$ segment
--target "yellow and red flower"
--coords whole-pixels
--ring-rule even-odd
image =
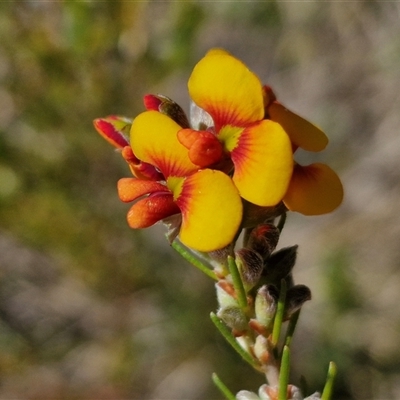
[[[123,202],[135,202],[127,214],[128,225],[133,228],[143,228],[148,227],[159,221],[176,214],[181,214],[180,239],[186,246],[202,251],[212,251],[229,245],[237,232],[241,221],[242,211],[241,199],[235,186],[227,175],[220,171],[199,168],[191,162],[184,147],[177,141],[177,131],[182,128],[169,117],[157,111],[146,111],[134,119],[131,128],[130,146],[123,147],[123,155],[130,165],[134,177],[120,179],[118,183],[118,195]],[[138,176],[135,165],[152,166],[159,176]],[[101,125],[97,119],[94,124],[98,130]],[[115,145],[120,148],[120,141],[114,139]],[[116,133],[109,127],[113,139]],[[102,134],[107,135],[103,129]]]
[[[343,194],[340,178],[325,164],[315,164],[303,167],[294,162],[293,154],[299,146],[309,151],[320,151],[327,145],[327,139],[324,133],[277,102],[274,94],[267,86],[263,87],[258,77],[241,62],[224,50],[213,49],[195,66],[188,83],[189,93],[196,105],[193,109],[203,117],[199,123],[190,125],[182,109],[166,96],[145,95],[145,105],[147,109],[133,120],[112,116],[94,121],[95,127],[106,140],[118,148],[129,165],[134,177],[121,179],[118,183],[119,198],[125,202],[135,202],[127,214],[128,223],[133,228],[144,228],[174,215],[181,217],[179,229],[180,240],[189,247],[202,251],[213,251],[229,245],[234,239],[241,225],[243,209],[242,199],[259,207],[275,207],[282,212],[282,201],[288,209],[310,215],[330,212],[340,204]],[[130,129],[130,142],[124,135]]]
[[[223,50],[215,49],[208,52],[204,58],[195,66],[188,83],[189,93],[194,103],[210,116],[213,124],[200,131],[191,129],[182,129],[178,134],[179,141],[189,150],[189,156],[192,162],[200,167],[209,167],[223,170],[231,176],[243,199],[260,206],[274,206],[281,201],[288,187],[292,173],[293,165],[291,143],[282,126],[273,121],[264,119],[264,90],[259,78],[240,61]]]

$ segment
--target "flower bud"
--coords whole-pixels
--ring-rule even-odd
[[[228,282],[224,280],[220,280],[215,286],[216,286],[216,291],[218,303],[220,307],[221,308],[234,307],[238,307],[238,303],[236,299],[234,297],[234,290]]]
[[[273,321],[275,314],[277,306],[277,302],[279,295],[278,289],[273,285],[264,285],[258,290],[255,301],[255,313],[257,321],[265,328],[269,328]]]
[[[224,307],[218,310],[217,315],[220,319],[224,321],[225,324],[234,330],[238,332],[244,332],[247,328],[247,320],[245,316],[240,308],[236,306],[230,306],[228,307]]]
[[[260,400],[276,400],[278,397],[278,388],[275,386],[273,387],[266,384],[263,384],[259,389],[259,394]]]
[[[111,115],[104,118],[98,118],[93,121],[94,126],[98,133],[106,140],[116,148],[121,149],[129,145],[129,140],[128,140],[130,128],[133,120],[119,116]]]
[[[280,282],[280,280],[286,278],[290,273],[294,266],[296,261],[297,251],[298,246],[296,245],[290,247],[284,248],[272,254],[266,261],[263,276],[264,274],[269,282]]]
[[[288,397],[287,395],[288,400],[303,400],[303,397],[301,392],[299,388],[295,386],[290,384],[289,386],[288,384]]]
[[[259,254],[251,250],[247,249],[240,249],[236,254],[236,262],[241,275],[244,286],[247,291],[257,284],[261,276],[263,269],[263,261]]]
[[[260,400],[260,397],[256,394],[252,392],[246,390],[242,390],[236,394],[236,400]]]
[[[190,126],[186,115],[182,108],[176,103],[171,99],[166,96],[158,94],[158,95],[149,94],[144,96],[144,104],[147,110],[152,110],[157,111],[168,116],[179,125],[183,128],[189,128]]]
[[[132,150],[131,146],[127,145],[127,146],[123,147],[121,153],[122,156],[128,164],[130,168],[132,173],[136,178],[150,180],[161,181],[166,179],[161,172],[154,166],[148,163],[140,161],[135,155]]]
[[[267,259],[277,246],[280,235],[280,231],[275,225],[266,223],[267,224],[261,224],[256,227],[251,231],[248,243],[248,247],[259,254],[264,260]]]
[[[284,319],[289,319],[295,312],[299,310],[306,301],[311,300],[311,291],[307,286],[303,285],[296,285],[292,287],[287,291],[286,299],[285,314]]]
[[[256,338],[253,350],[255,355],[262,365],[264,365],[268,364],[271,358],[271,355],[272,347],[269,342],[268,339],[261,335],[258,335]]]

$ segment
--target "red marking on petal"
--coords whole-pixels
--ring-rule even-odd
[[[140,161],[134,154],[131,147],[129,146],[125,146],[122,150],[122,155],[126,162],[131,165],[132,164],[139,164],[140,162]]]
[[[171,192],[166,194],[160,194],[148,197],[140,200],[131,207],[127,215],[127,220],[130,227],[134,229],[141,228],[145,228],[150,226],[163,219],[180,212],[179,208],[173,200]]]
[[[137,178],[142,179],[146,179],[156,181],[161,181],[165,180],[163,174],[159,171],[158,171],[156,167],[150,164],[145,162],[141,162],[135,155],[132,150],[131,146],[125,146],[122,151],[122,155],[123,157],[130,167],[132,174]]]
[[[158,96],[152,94],[148,94],[143,97],[144,104],[146,109],[149,110],[159,111],[159,107],[162,103],[162,101]]]
[[[122,148],[130,144],[129,143],[123,134],[123,133],[116,129],[115,125],[109,120],[114,120],[119,121],[119,118],[115,116],[108,116],[110,117],[95,119],[93,122],[95,128],[100,135],[112,145],[117,148]]]
[[[137,199],[142,196],[147,194],[156,193],[162,193],[166,194],[170,193],[166,186],[158,182],[133,178],[123,178],[118,181],[117,187],[120,200],[124,202],[130,202]]]

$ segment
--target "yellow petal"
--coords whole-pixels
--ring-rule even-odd
[[[291,144],[288,136],[279,124],[269,120],[263,120],[260,123],[246,129],[241,133],[236,146],[231,153],[231,157],[235,167],[235,171],[233,176],[233,180],[239,191],[242,197],[250,202],[260,206],[272,206],[278,204],[282,199],[288,187],[292,172],[293,166],[293,160]]]
[[[328,139],[324,132],[311,123],[294,113],[285,108],[283,105],[276,101],[271,103],[268,108],[268,112],[272,120],[279,123],[282,126],[289,136],[293,144],[297,147],[299,147],[307,151],[317,152],[322,150],[328,145]]]
[[[205,57],[196,65],[190,77],[188,84],[190,96],[197,105],[209,113],[213,117],[217,132],[223,126],[227,124],[235,126],[244,126],[252,122],[258,121],[262,119],[264,115],[263,98],[263,92],[261,83],[258,77],[247,68],[242,62],[223,50],[215,49],[207,53]]]
[[[289,188],[283,200],[289,210],[296,211],[306,215],[318,215],[328,213],[334,210],[341,204],[343,197],[343,188],[340,179],[337,175],[331,168],[324,164],[316,163],[305,167],[298,165],[295,166]]]
[[[205,169],[185,178],[182,185],[173,185],[179,191],[173,195],[182,213],[182,224],[180,234],[181,241],[187,246],[194,249],[205,252],[213,251],[226,246],[232,242],[238,230],[242,216],[242,203],[237,190],[231,179],[225,174],[219,171]]]
[[[134,119],[131,130],[131,146],[136,157],[142,161],[152,164],[156,167],[166,176],[185,176],[199,168],[190,161],[187,149],[177,140],[177,133],[181,128],[179,125],[167,116],[156,111],[147,111],[140,114]]]

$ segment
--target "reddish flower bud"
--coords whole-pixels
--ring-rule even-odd
[[[242,277],[243,282],[245,286],[246,290],[250,290],[254,286],[257,284],[261,276],[263,269],[263,261],[259,254],[251,250],[247,249],[240,249],[236,254],[236,261]]]
[[[132,150],[131,146],[125,146],[122,150],[122,155],[125,160],[128,164],[131,170],[132,174],[136,177],[140,179],[145,179],[157,181],[161,181],[165,180],[163,174],[159,171],[152,165],[141,161],[136,157]]]
[[[129,132],[132,121],[124,117],[121,117],[112,115],[105,118],[98,118],[93,121],[94,126],[99,134],[106,140],[115,147],[121,149],[124,147],[129,145],[129,140],[128,142],[127,136]]]
[[[271,224],[261,224],[254,228],[251,232],[248,243],[247,247],[258,253],[265,261],[275,249],[278,243],[280,235],[280,231],[275,225]]]
[[[182,108],[176,103],[171,99],[166,96],[149,94],[144,96],[144,104],[147,110],[159,111],[159,112],[168,116],[177,123],[183,128],[189,128],[189,123],[186,115]]]

